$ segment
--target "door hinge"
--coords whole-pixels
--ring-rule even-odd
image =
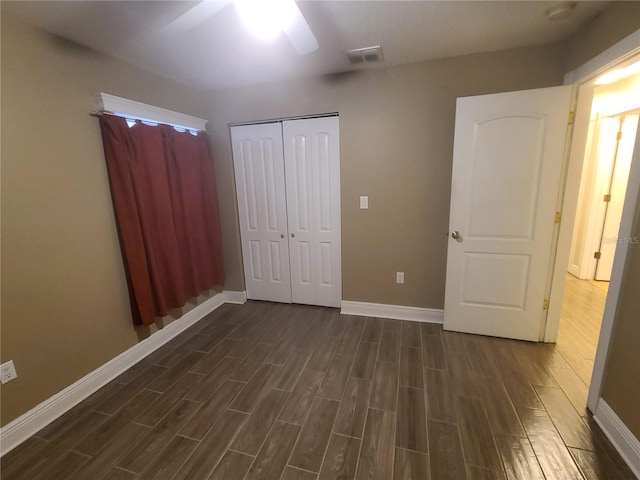
[[[561,215],[561,213],[556,211],[554,219],[554,223],[556,224],[560,223]]]
[[[611,200],[611,196],[610,194],[606,194],[605,196],[604,194],[603,201],[606,202],[610,202]]]
[[[601,252],[599,251],[595,252],[594,253],[594,259],[600,259],[601,257]]]
[[[622,131],[618,131],[616,138],[617,140],[621,140],[622,136]]]
[[[548,299],[544,299],[543,306],[543,310],[548,310],[549,305],[549,301]]]
[[[574,122],[575,116],[575,112],[571,111],[570,113],[569,111],[568,121],[568,125],[572,125]]]

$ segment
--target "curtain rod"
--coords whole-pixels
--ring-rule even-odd
[[[308,115],[294,116],[277,118],[273,119],[267,119],[258,121],[240,122],[230,123],[229,126],[232,127],[236,126],[257,125],[269,123],[280,122],[292,120],[296,120],[316,118],[321,118],[339,116],[339,112],[329,112],[327,113]]]
[[[161,121],[157,120],[144,118],[133,115],[126,115],[114,112],[107,110],[95,110],[90,112],[89,111],[89,116],[95,117],[97,118],[103,115],[107,115],[116,116],[126,119],[139,121],[144,122],[154,123],[159,125],[162,124],[171,126],[171,127],[183,129],[196,132],[206,132],[200,129]]]
[[[117,115],[113,112],[105,110],[96,110],[89,112],[89,116],[95,117],[99,117],[103,115],[109,115],[120,116],[118,115]]]

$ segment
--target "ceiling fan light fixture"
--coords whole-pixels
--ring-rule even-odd
[[[243,22],[253,35],[262,40],[268,40],[274,38],[283,31],[290,27],[295,17],[297,9],[294,0],[235,0],[235,6]]]

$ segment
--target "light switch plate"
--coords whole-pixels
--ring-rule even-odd
[[[396,283],[401,284],[405,283],[404,282],[404,272],[396,272]]]
[[[368,209],[368,196],[360,196],[360,209]]]

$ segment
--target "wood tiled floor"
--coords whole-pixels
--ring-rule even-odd
[[[447,332],[437,325],[340,315],[335,309],[250,302],[242,306],[226,305],[160,349],[2,458],[2,480],[28,479],[129,480],[140,479],[224,480],[435,479],[630,479],[634,477],[585,411],[584,383],[570,356],[575,354],[586,361],[580,346],[566,340],[564,348]]]
[[[607,292],[609,282],[600,282],[580,280],[568,273],[566,280],[565,295],[563,305],[562,316],[556,348],[569,363],[583,382],[588,386],[590,382]]]

